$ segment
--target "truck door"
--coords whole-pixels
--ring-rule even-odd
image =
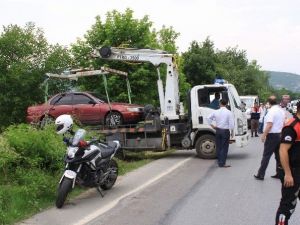
[[[237,146],[241,147],[247,145],[248,141],[247,126],[247,120],[246,113],[242,111],[241,106],[241,102],[238,94],[234,86],[229,84],[228,89],[228,94],[230,105],[231,110],[234,115],[235,125],[234,130],[234,134]]]

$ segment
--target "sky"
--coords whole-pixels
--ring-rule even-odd
[[[13,23],[23,27],[27,22],[34,22],[36,26],[42,28],[48,41],[52,44],[58,43],[67,46],[83,36],[95,22],[95,17],[99,14],[103,22],[107,12],[115,9],[121,13],[127,8],[134,10],[134,17],[141,20],[146,14],[153,23],[153,28],[159,29],[164,25],[168,27],[172,26],[176,32],[180,33],[177,43],[180,52],[187,51],[192,41],[203,42],[208,36],[214,42],[216,49],[224,50],[228,47],[237,47],[246,51],[249,60],[256,60],[263,70],[267,70],[296,73],[300,75],[300,0],[294,0],[169,0],[153,0],[149,1],[143,0],[60,0],[0,0],[0,29],[2,33],[2,27]]]

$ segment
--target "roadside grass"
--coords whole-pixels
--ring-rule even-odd
[[[58,171],[54,174],[47,173],[43,171],[39,175],[36,171],[32,173],[24,171],[20,174],[27,174],[22,182],[11,182],[6,184],[0,180],[0,225],[6,225],[13,224],[30,217],[35,214],[50,207],[54,206],[56,195],[57,184],[63,171]],[[123,175],[138,168],[143,166],[148,163],[157,159],[165,157],[172,153],[174,150],[170,150],[163,152],[125,152],[125,159],[117,159],[119,167],[119,175]],[[76,188],[72,192],[70,196],[71,200],[88,189]]]

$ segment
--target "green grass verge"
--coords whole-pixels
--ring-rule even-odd
[[[20,171],[16,173],[18,176],[18,182],[10,182],[8,185],[6,182],[2,182],[0,177],[0,224],[5,225],[12,224],[29,217],[36,213],[54,205],[57,187],[57,183],[62,173],[52,174],[37,170],[29,170],[27,171]],[[172,153],[173,149],[165,152],[140,152],[136,153],[130,152],[126,152],[124,160],[117,159],[119,167],[119,175],[123,175],[144,165],[152,161],[166,156]],[[71,194],[72,199],[87,189],[76,188]]]

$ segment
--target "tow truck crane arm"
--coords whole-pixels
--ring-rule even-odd
[[[158,77],[157,83],[160,103],[161,113],[161,119],[164,119],[166,117],[170,120],[175,120],[179,119],[179,114],[183,112],[182,106],[179,101],[179,92],[178,73],[177,69],[173,55],[160,50],[144,49],[125,48],[105,47],[100,47],[102,48],[95,49],[93,53],[93,57],[105,59],[110,60],[127,61],[136,62],[149,62],[154,65],[157,69]],[[164,92],[163,83],[160,76],[159,69],[160,64],[166,64],[167,66],[165,93]]]

